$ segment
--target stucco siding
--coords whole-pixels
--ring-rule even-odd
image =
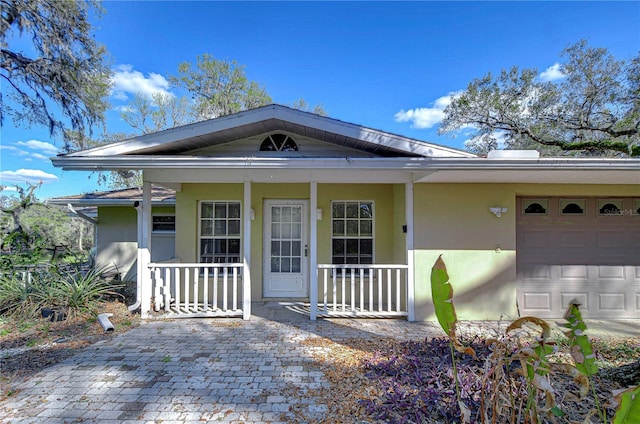
[[[137,257],[137,211],[132,207],[100,207],[98,210],[98,217],[99,223],[97,228],[96,245],[97,250],[96,259],[96,265],[99,269],[104,267],[111,268],[125,279],[131,279],[135,278],[135,264]],[[133,273],[129,272],[133,269]]]
[[[318,228],[318,263],[331,263],[331,200],[372,200],[375,205],[375,262],[380,263],[406,263],[404,251],[405,239],[402,229],[404,222],[404,186],[387,184],[318,184],[318,208],[323,210],[323,218],[317,222]],[[182,262],[197,262],[198,214],[197,205],[200,200],[243,200],[243,184],[183,184],[176,198],[176,257]],[[251,222],[251,261],[252,299],[256,301],[262,299],[263,293],[262,283],[263,275],[263,211],[265,199],[309,199],[310,193],[309,183],[274,184],[254,183],[251,187],[252,194],[251,207],[255,217]]]
[[[415,240],[416,320],[436,319],[431,302],[430,277],[431,267],[440,254],[444,258],[454,289],[454,302],[459,319],[489,319],[512,318],[517,317],[516,294],[516,216],[515,205],[517,196],[635,196],[639,194],[640,186],[628,185],[588,185],[492,184],[416,184],[414,188]],[[488,210],[496,205],[509,210],[498,218]]]

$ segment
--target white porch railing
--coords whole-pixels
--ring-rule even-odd
[[[408,265],[395,264],[365,265],[346,265],[318,264],[318,303],[317,317],[389,317],[408,316],[407,272]]]
[[[151,275],[151,303],[150,308],[152,312],[163,313],[174,318],[181,317],[243,317],[242,275],[243,263],[176,263],[168,262],[166,263],[150,263],[149,268]]]

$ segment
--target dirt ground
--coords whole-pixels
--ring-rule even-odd
[[[140,323],[140,316],[136,313],[130,313],[124,303],[120,301],[112,301],[101,304],[98,312],[114,314],[110,319],[114,327],[114,331],[106,332],[95,318],[80,317],[63,321],[53,322],[46,319],[32,320],[23,320],[9,319],[0,317],[0,388],[1,386],[0,398],[5,397],[9,382],[13,385],[30,377],[44,368],[59,362],[71,356],[78,350],[86,347],[98,341],[109,338],[127,331]]]

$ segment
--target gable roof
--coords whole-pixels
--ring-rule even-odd
[[[50,204],[63,205],[71,204],[81,206],[130,206],[136,201],[142,201],[142,187],[134,187],[125,189],[95,192],[61,197],[56,197],[47,199],[46,203]],[[176,195],[174,190],[164,187],[158,185],[152,184],[151,197],[152,205],[157,206],[163,206],[161,205],[171,206],[175,205]]]
[[[223,144],[253,136],[276,131],[283,131],[343,147],[356,149],[382,157],[475,157],[471,153],[402,136],[279,105],[274,104],[234,114],[135,137],[119,142],[59,156],[60,157],[99,157],[119,155],[149,155],[170,156],[183,154],[190,151]]]

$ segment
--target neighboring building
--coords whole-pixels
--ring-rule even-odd
[[[187,316],[250,316],[251,301],[294,300],[309,302],[312,320],[319,316],[405,316],[410,320],[434,319],[429,280],[431,267],[440,254],[445,259],[454,288],[456,308],[460,319],[495,319],[525,315],[560,318],[569,299],[578,299],[587,318],[640,318],[640,160],[607,158],[539,158],[536,152],[499,151],[484,157],[280,106],[272,105],[53,158],[54,165],[69,170],[143,170],[144,180],[138,257],[141,312],[145,316],[153,312]],[[157,256],[158,242],[153,238],[152,184],[175,190],[175,258],[165,263]],[[136,218],[132,205],[127,212],[109,212],[112,223]],[[118,257],[118,247],[101,245],[106,256]]]
[[[142,187],[98,192],[48,199],[46,203],[66,206],[78,216],[87,220],[95,225],[95,265],[101,269],[107,269],[125,281],[135,280],[137,276],[138,213],[135,204],[142,202]],[[151,257],[155,261],[162,261],[174,258],[175,254],[175,191],[159,186],[152,186],[151,202],[152,206],[152,239],[154,250]],[[95,209],[90,215],[85,212],[87,208]]]

